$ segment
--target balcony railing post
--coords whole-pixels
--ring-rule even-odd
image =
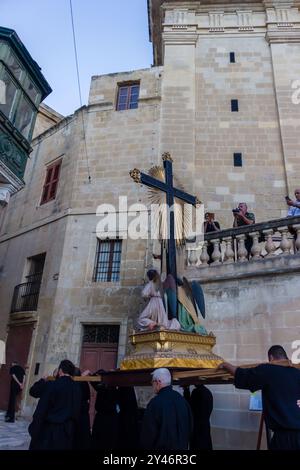
[[[191,266],[196,266],[198,262],[198,258],[196,249],[190,249],[189,252],[188,261]]]
[[[227,237],[222,240],[224,241],[226,245],[225,254],[225,259],[224,263],[228,264],[234,262],[234,251],[232,247],[233,241],[232,237]]]
[[[207,245],[208,245],[206,241],[203,244],[201,253],[200,257],[201,265],[203,267],[207,267],[208,265],[209,260],[209,256],[207,250]]]
[[[281,236],[281,240],[280,247],[283,252],[282,254],[285,255],[289,255],[291,251],[292,245],[291,239],[290,241],[288,238],[288,234],[289,232],[288,227],[281,227],[277,229],[280,232]]]
[[[273,241],[273,235],[274,233],[273,229],[268,229],[270,230],[264,230],[263,233],[265,234],[266,238],[266,243],[265,248],[267,252],[267,253],[266,257],[270,257],[275,256],[276,247]]]
[[[253,241],[253,244],[251,250],[252,260],[256,260],[261,258],[261,248],[259,244],[259,232],[254,232],[249,234]]]
[[[214,265],[219,264],[221,260],[222,254],[220,250],[220,239],[218,238],[213,240],[212,240],[214,248],[212,255],[213,262],[212,265]]]
[[[300,254],[300,225],[293,225],[294,230],[296,231],[297,235],[295,243],[295,247],[297,254]]]
[[[237,235],[238,245],[238,261],[241,262],[246,262],[247,260],[247,254],[248,254],[247,250],[245,246],[245,242],[246,236],[243,234],[239,235]]]

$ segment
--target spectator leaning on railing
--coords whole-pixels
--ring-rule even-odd
[[[286,199],[287,205],[290,207],[288,212],[287,216],[290,217],[300,216],[300,189],[295,189],[295,194],[296,200],[294,201],[290,198],[287,195]]]

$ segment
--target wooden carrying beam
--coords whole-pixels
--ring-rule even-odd
[[[152,375],[153,369],[123,371],[116,369],[118,370],[108,371],[104,372],[96,376],[88,376],[74,377],[74,381],[85,382],[100,382],[109,386],[117,386],[121,387],[128,386],[151,386]],[[211,385],[214,384],[232,384],[234,380],[233,376],[225,370],[211,369],[201,369],[197,370],[193,369],[170,369],[171,375],[172,373],[173,384],[183,386],[201,384]],[[277,361],[272,363],[272,364],[284,366],[292,366],[300,369],[300,365],[295,365],[288,361]],[[260,364],[249,364],[237,366],[244,368],[250,368],[258,366]]]

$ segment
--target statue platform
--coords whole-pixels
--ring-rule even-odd
[[[223,362],[222,358],[214,354],[212,350],[216,343],[216,337],[211,333],[208,335],[202,335],[178,331],[161,329],[143,332],[134,332],[130,337],[130,343],[133,348],[133,352],[125,357],[120,366],[120,370],[127,370],[154,369],[163,367],[170,368],[199,369],[213,369]]]

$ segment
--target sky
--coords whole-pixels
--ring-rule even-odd
[[[151,67],[152,63],[152,45],[149,41],[147,10],[147,0],[72,0],[82,96],[82,103],[87,105],[91,76]],[[0,25],[6,27],[14,29],[34,59],[42,69],[42,72],[53,90],[45,102],[49,106],[64,115],[72,114],[80,106],[73,41],[70,7],[70,0],[0,0]]]

